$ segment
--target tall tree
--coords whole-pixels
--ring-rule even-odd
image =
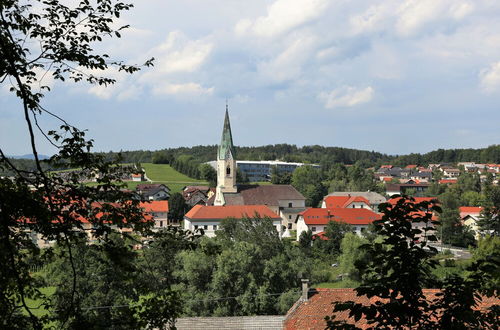
[[[168,216],[170,220],[178,222],[183,220],[184,216],[188,210],[188,207],[184,198],[182,194],[178,192],[176,192],[171,195],[169,199],[169,212]]]
[[[115,185],[123,175],[121,168],[106,160],[104,155],[90,153],[94,141],[85,139],[85,133],[43,106],[42,99],[50,89],[43,80],[46,75],[60,81],[85,81],[91,84],[108,85],[114,83],[114,79],[99,75],[105,70],[113,69],[130,73],[137,71],[140,67],[127,65],[95,50],[96,45],[105,38],[120,37],[120,31],[126,26],[116,27],[116,20],[122,12],[130,9],[131,5],[112,0],[69,2],[35,0],[27,1],[5,0],[0,3],[0,83],[10,85],[10,91],[19,99],[21,116],[25,121],[34,161],[34,169],[27,171],[19,168],[7,158],[0,147],[0,168],[14,174],[14,179],[0,177],[0,259],[2,263],[0,270],[0,305],[1,325],[5,328],[41,328],[48,318],[35,315],[27,302],[27,298],[40,299],[49,307],[51,303],[39,290],[27,263],[27,257],[37,258],[40,254],[39,247],[31,242],[32,235],[38,235],[44,240],[53,240],[67,249],[66,258],[73,276],[70,280],[71,292],[61,311],[54,315],[63,326],[69,322],[83,316],[78,281],[78,273],[71,243],[76,237],[86,236],[81,219],[87,219],[94,227],[94,238],[106,241],[112,226],[129,227],[138,232],[145,232],[150,224],[143,221],[142,211],[137,207],[138,201],[133,201],[131,194],[120,191],[121,185]],[[39,156],[36,130],[57,149],[58,153],[48,160],[50,168],[79,168],[89,173],[98,173],[97,186],[90,187],[81,185],[79,175],[74,172],[64,177],[48,174]],[[58,130],[42,131],[37,123],[40,116],[49,116],[61,122]],[[150,66],[152,61],[146,61],[145,65]]]

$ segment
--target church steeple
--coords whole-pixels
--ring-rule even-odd
[[[227,102],[226,104],[226,109],[223,129],[222,133],[221,142],[218,148],[218,159],[235,159],[236,156],[233,143],[231,130]]]
[[[222,133],[221,142],[218,148],[217,155],[217,184],[214,205],[225,205],[224,193],[237,193],[236,178],[236,155],[233,143],[229,117],[227,101],[226,102],[226,107],[223,130]]]

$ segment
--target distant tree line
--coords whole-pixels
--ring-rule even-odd
[[[287,144],[278,144],[254,147],[235,147],[239,160],[280,160],[290,162],[297,162],[318,164],[327,169],[338,163],[349,165],[357,164],[364,168],[377,167],[383,164],[390,164],[402,166],[410,164],[427,165],[431,163],[454,163],[468,161],[480,163],[500,163],[500,145],[493,145],[486,148],[474,149],[440,149],[423,154],[413,153],[406,155],[389,155],[378,152],[337,147],[327,147],[316,145],[299,147]],[[112,159],[119,154],[123,163],[133,163],[140,162],[164,164],[171,164],[182,155],[190,156],[199,163],[215,160],[217,145],[185,147],[163,149],[155,151],[143,150],[101,153],[108,159]],[[34,166],[34,161],[25,159],[15,159],[15,163],[29,168]],[[4,175],[8,173],[0,173]]]

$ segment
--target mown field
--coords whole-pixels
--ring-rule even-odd
[[[180,192],[184,186],[191,185],[209,185],[206,181],[194,179],[187,176],[177,171],[167,164],[161,164],[143,163],[141,164],[144,169],[146,173],[146,177],[154,183],[162,183],[168,186],[171,190],[171,192]],[[137,185],[142,182],[127,182],[129,189],[135,189]]]

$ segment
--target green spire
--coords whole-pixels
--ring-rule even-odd
[[[236,154],[234,149],[229,119],[227,102],[226,104],[226,109],[223,130],[222,135],[221,142],[218,149],[218,159],[231,159],[229,158],[235,159]]]

